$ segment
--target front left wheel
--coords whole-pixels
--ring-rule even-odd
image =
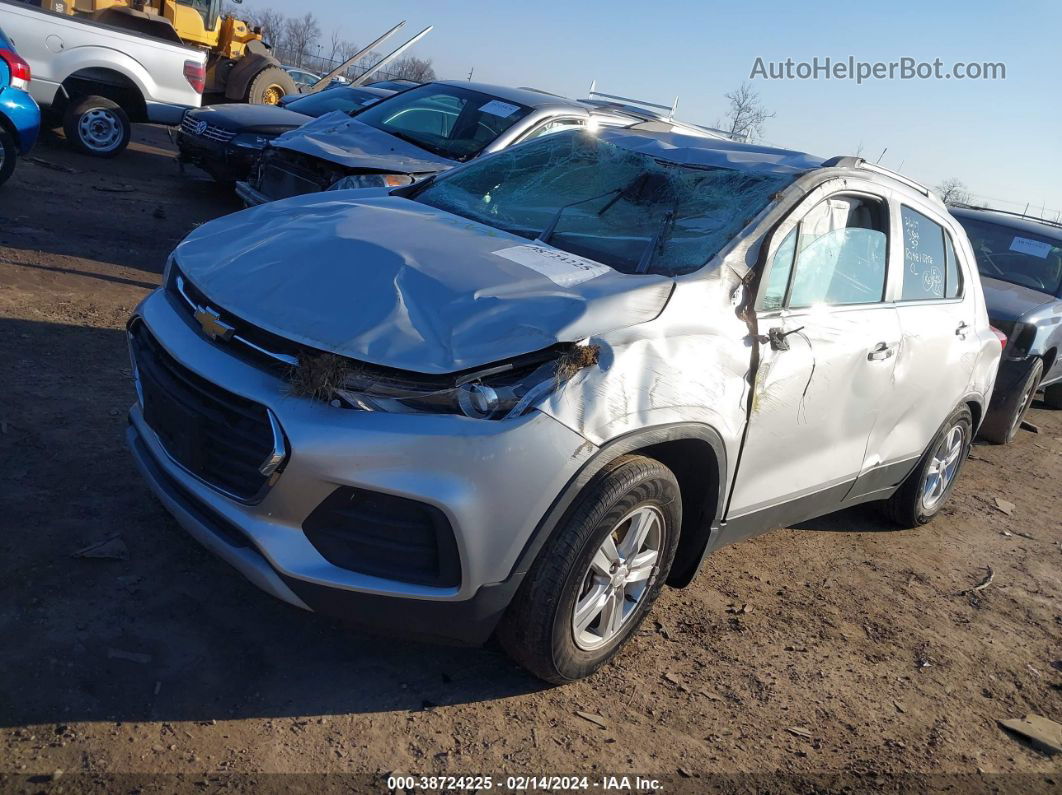
[[[999,399],[994,401],[981,427],[979,434],[981,438],[996,444],[1008,444],[1014,439],[1028,410],[1031,406],[1044,371],[1043,359],[1035,358],[1026,365],[1026,369],[1014,386],[1000,395]]]
[[[18,154],[14,138],[4,129],[0,127],[0,185],[6,182],[12,174],[15,167],[16,159]]]
[[[623,456],[608,466],[586,486],[566,516],[564,523],[541,551],[498,628],[498,638],[510,656],[542,680],[559,684],[588,676],[612,658],[635,631],[651,607],[665,581],[675,555],[681,523],[681,502],[679,486],[672,472],[658,461],[639,456]]]

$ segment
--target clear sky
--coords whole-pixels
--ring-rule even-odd
[[[246,8],[272,7],[293,15],[313,11],[327,36],[337,26],[351,42],[367,43],[399,20],[406,19],[409,35],[432,23],[436,28],[409,53],[432,59],[439,78],[464,78],[474,66],[474,80],[535,87],[571,96],[583,96],[594,79],[602,91],[666,103],[679,96],[679,118],[711,125],[726,112],[725,93],[748,79],[757,55],[769,61],[821,58],[892,61],[908,55],[921,61],[1005,62],[1006,80],[884,80],[857,85],[853,80],[753,80],[765,105],[776,113],[764,131],[767,142],[826,156],[857,153],[874,161],[887,146],[882,164],[933,186],[949,176],[961,179],[979,198],[1011,201],[1005,208],[1022,210],[1028,200],[1038,212],[1045,203],[1053,219],[1062,207],[1062,1],[1044,0],[1005,3],[998,0],[899,0],[893,3],[814,2],[718,2],[687,0],[566,0],[506,1],[391,0],[369,3],[346,0],[247,0]]]

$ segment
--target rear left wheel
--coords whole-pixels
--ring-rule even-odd
[[[943,508],[954,487],[960,471],[968,455],[972,441],[972,416],[969,408],[964,406],[955,411],[946,421],[932,441],[917,465],[895,494],[884,503],[885,512],[893,521],[904,527],[913,527],[927,523]]]
[[[500,625],[497,636],[512,658],[543,680],[560,684],[588,676],[613,657],[638,627],[653,604],[669,572],[677,548],[681,516],[679,485],[670,470],[656,460],[638,456],[623,456],[601,473],[582,491],[565,522],[540,553]]]
[[[67,141],[77,150],[92,156],[108,158],[116,156],[126,148],[131,137],[132,127],[127,114],[117,103],[103,97],[89,96],[73,102],[65,111],[63,126]]]

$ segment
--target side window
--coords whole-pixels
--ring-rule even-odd
[[[545,122],[537,126],[526,135],[522,140],[529,140],[565,130],[580,128],[584,126],[584,122],[579,119],[568,119],[556,119]]]
[[[959,298],[962,294],[962,272],[959,266],[956,257],[956,253],[952,241],[951,236],[945,232],[946,273],[945,276],[945,298]]]
[[[938,300],[957,296],[961,288],[958,266],[951,241],[942,226],[921,213],[907,207],[901,207],[901,220],[903,229],[904,261],[901,301]]]
[[[768,311],[782,309],[795,254],[798,229],[795,228],[788,233],[776,252],[770,263],[766,282],[761,303],[761,309]]]
[[[801,221],[789,304],[790,308],[803,308],[819,304],[842,305],[875,303],[883,300],[886,279],[887,219],[884,204],[880,200],[849,196],[839,196],[826,199],[810,211]]]

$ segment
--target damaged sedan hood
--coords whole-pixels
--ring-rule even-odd
[[[341,111],[334,111],[283,135],[272,141],[272,147],[291,150],[353,169],[393,173],[422,174],[439,172],[457,165],[455,161],[439,156],[371,126],[360,122]]]
[[[372,189],[313,194],[257,207],[212,221],[189,235],[174,252],[177,266],[217,307],[259,327],[305,345],[379,365],[432,374],[461,371],[650,320],[661,312],[672,290],[672,279],[658,275],[624,275],[610,268],[407,199],[382,194]]]

